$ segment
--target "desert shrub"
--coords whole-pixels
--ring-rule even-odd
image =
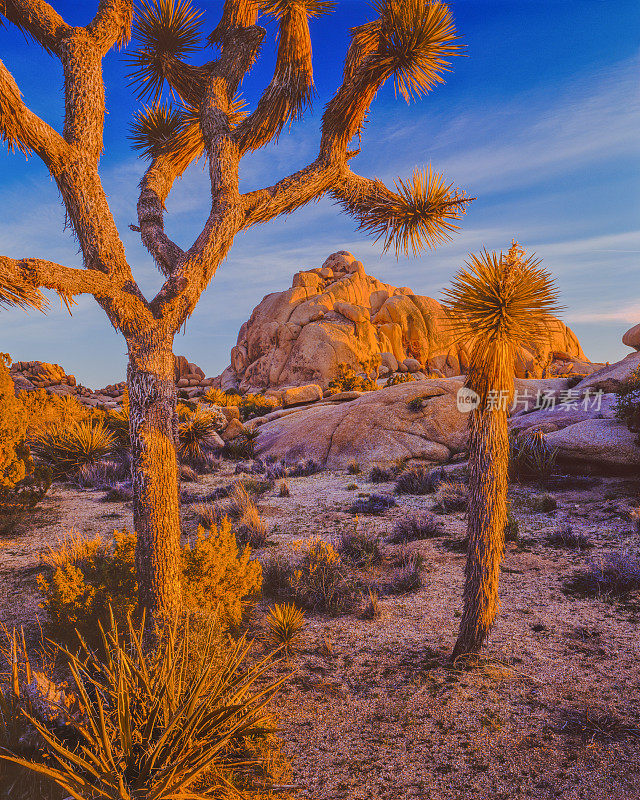
[[[430,469],[422,464],[416,464],[405,470],[397,477],[394,490],[396,494],[407,494],[424,495],[433,493],[438,489],[439,485],[446,480],[446,474],[442,468]]]
[[[421,555],[416,552],[402,551],[398,559],[397,564],[390,574],[388,580],[380,587],[384,592],[390,594],[403,594],[415,591],[423,586],[422,578],[423,560]]]
[[[235,483],[229,496],[226,512],[231,520],[235,520],[240,519],[249,509],[256,508],[255,504],[241,481]]]
[[[238,542],[243,545],[247,544],[255,548],[263,547],[268,542],[268,533],[267,528],[255,505],[250,505],[244,512],[237,523],[236,532]]]
[[[245,421],[268,414],[276,408],[278,404],[275,398],[269,397],[259,394],[249,394],[242,396],[238,403],[241,419]]]
[[[382,559],[382,554],[379,537],[373,535],[360,528],[356,525],[353,529],[343,530],[337,538],[336,546],[340,555],[360,567],[368,567],[379,563]]]
[[[286,481],[282,481],[279,485],[278,494],[281,497],[290,497],[290,491],[289,486]]]
[[[233,439],[226,442],[222,451],[222,455],[232,460],[239,460],[252,459],[255,454],[255,441],[258,434],[258,430],[252,431],[246,429],[243,433]]]
[[[82,464],[78,470],[74,479],[75,483],[81,488],[103,488],[117,481],[130,478],[130,468],[122,462],[110,459]]]
[[[106,418],[104,412],[84,406],[74,397],[70,395],[49,394],[44,388],[32,391],[25,391],[21,393],[20,400],[25,410],[28,422],[27,429],[27,436],[44,428],[54,425],[69,426],[81,421],[95,421]]]
[[[347,470],[348,474],[352,474],[354,475],[361,474],[362,470],[360,465],[357,461],[353,460],[348,463]]]
[[[586,534],[579,531],[575,531],[571,525],[566,524],[557,528],[548,534],[546,539],[547,543],[555,547],[571,549],[585,550],[593,547],[594,545]]]
[[[414,376],[410,373],[405,373],[397,372],[390,376],[387,380],[385,384],[386,387],[389,387],[409,382],[414,382],[415,380]]]
[[[197,649],[176,623],[160,633],[156,647],[144,648],[142,630],[129,622],[123,633],[114,622],[102,636],[103,647],[96,651],[83,643],[78,654],[62,649],[61,656],[72,679],[78,710],[66,714],[65,732],[54,730],[36,720],[32,722],[45,744],[46,757],[38,762],[14,758],[24,767],[48,776],[67,793],[80,800],[122,797],[155,798],[159,800],[181,797],[223,797],[233,788],[235,794],[242,794],[241,789],[251,789],[251,776],[271,774],[269,745],[260,752],[259,742],[269,743],[271,729],[263,708],[276,691],[279,683],[253,688],[265,671],[265,663],[247,666],[248,648],[243,640],[225,648],[211,635]]]
[[[124,531],[114,531],[113,540],[90,539],[73,533],[49,551],[44,558],[45,573],[38,577],[38,586],[42,595],[42,606],[48,613],[53,629],[60,634],[74,627],[88,636],[95,636],[97,622],[108,620],[110,606],[116,618],[122,620],[136,612],[137,585],[135,571],[135,535]],[[230,522],[223,520],[219,527],[212,527],[208,530],[200,526],[194,539],[188,541],[182,552],[182,583],[185,607],[199,614],[218,615],[223,625],[237,625],[241,619],[244,600],[260,588],[261,568],[257,561],[251,560],[249,547],[239,550]]]
[[[439,486],[436,493],[435,502],[433,506],[433,511],[442,514],[447,514],[466,510],[468,505],[468,496],[467,487],[463,482],[447,481]]]
[[[624,551],[605,554],[601,557],[591,560],[586,570],[577,573],[568,580],[565,585],[565,593],[597,597],[603,596],[623,598],[633,591],[640,590],[640,551],[636,548],[629,548]]]
[[[133,487],[132,483],[129,479],[128,481],[115,481],[105,485],[106,493],[103,498],[103,502],[127,502],[133,500]]]
[[[179,473],[180,480],[183,482],[197,482],[199,479],[198,473],[190,465],[182,463],[184,464],[180,464]]]
[[[381,614],[378,591],[369,587],[367,592],[367,596],[362,595],[364,606],[361,613],[362,619],[369,620],[377,619]]]
[[[619,387],[615,390],[616,398],[615,410],[616,418],[628,426],[629,430],[638,434],[636,439],[636,443],[640,444],[640,367],[637,367]]]
[[[533,513],[549,513],[558,509],[558,503],[556,498],[549,494],[543,494],[526,498],[526,504]]]
[[[273,490],[274,486],[274,481],[270,479],[246,478],[241,481],[241,482],[247,492],[255,496],[259,496]]]
[[[200,503],[193,506],[193,510],[197,517],[198,524],[207,528],[220,524],[225,514],[219,504],[215,503]]]
[[[125,449],[129,449],[131,445],[129,427],[129,402],[128,389],[125,387],[123,394],[122,408],[107,411],[104,418],[105,424],[109,430],[113,433],[116,445],[120,448]]]
[[[114,436],[99,419],[95,424],[88,420],[81,420],[67,425],[55,424],[34,434],[30,441],[32,450],[51,470],[55,477],[69,477],[76,473],[83,464],[95,463],[103,460],[110,455],[114,447]]]
[[[277,598],[292,601],[299,606],[316,612],[332,614],[348,612],[357,600],[358,588],[348,575],[340,555],[331,543],[316,538],[305,542],[294,542],[294,550],[299,556],[297,563],[292,563],[281,557],[273,557],[266,561],[263,567],[263,594]]]
[[[413,541],[442,536],[444,533],[444,524],[433,514],[424,512],[408,515],[403,517],[397,521],[387,541],[393,544],[401,544]]]
[[[281,649],[288,655],[292,654],[300,649],[303,640],[302,633],[305,625],[304,612],[293,604],[287,603],[283,604],[276,604],[268,610],[267,619],[267,629],[266,642],[273,647]]]
[[[365,374],[361,375],[357,374],[354,368],[344,363],[337,364],[336,375],[329,383],[328,387],[330,394],[334,394],[347,391],[370,391],[378,389],[377,383],[366,374],[371,365],[361,362],[361,366]]]
[[[394,479],[395,475],[395,471],[390,469],[385,469],[378,465],[374,465],[369,473],[368,480],[373,483],[381,483],[388,482]]]
[[[206,452],[216,448],[216,439],[213,435],[226,426],[226,419],[222,413],[212,408],[205,408],[201,406],[197,406],[196,410],[190,413],[178,423],[179,449],[180,458],[188,462],[191,459],[201,459]]]
[[[0,487],[0,534],[13,533],[18,525],[24,522],[25,518],[45,496],[51,484],[51,474],[48,468],[38,464],[30,474],[14,486]]]
[[[350,491],[353,491],[358,489],[359,488],[358,484],[352,482],[348,484],[347,483],[346,489]]]
[[[556,466],[557,454],[557,448],[551,448],[548,444],[544,433],[539,430],[529,431],[510,437],[509,475],[511,480],[518,481],[529,479],[545,480],[551,477]]]
[[[222,407],[228,407],[237,406],[241,397],[238,393],[233,394],[211,387],[202,395],[201,400],[207,404]]]
[[[354,515],[365,514],[374,515],[378,515],[397,505],[393,497],[387,495],[377,494],[371,494],[370,496],[364,497],[360,497],[349,507],[349,512]]]

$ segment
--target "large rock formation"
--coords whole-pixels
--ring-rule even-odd
[[[442,306],[434,299],[414,294],[408,287],[394,287],[366,274],[363,265],[348,252],[342,251],[330,256],[321,267],[295,273],[292,288],[265,296],[240,330],[236,346],[231,350],[231,364],[220,377],[222,388],[238,387],[243,391],[315,383],[325,388],[335,376],[338,364],[345,363],[360,372],[361,363],[379,355],[382,375],[398,371],[438,370],[445,376],[456,376],[464,372],[468,363],[468,348],[454,343]],[[516,375],[534,377],[567,373],[588,374],[594,369],[586,358],[574,333],[555,318],[549,325],[547,338],[540,350],[524,349],[519,353]]]

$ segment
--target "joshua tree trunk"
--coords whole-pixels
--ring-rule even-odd
[[[507,517],[507,482],[509,447],[506,409],[484,409],[473,411],[470,446],[469,469],[468,550],[464,596],[464,610],[461,622],[459,636],[453,652],[453,659],[462,654],[478,652],[491,629],[499,608],[498,591],[499,576],[504,547],[504,533]]]
[[[150,625],[168,618],[179,608],[181,597],[180,574],[180,531],[176,437],[176,392],[174,376],[174,359],[171,336],[142,336],[129,344],[129,364],[127,373],[130,409],[129,415],[132,461],[134,524],[137,535],[136,562],[139,601],[142,608],[146,608]]]

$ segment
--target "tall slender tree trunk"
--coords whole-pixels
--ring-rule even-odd
[[[146,611],[148,626],[159,624],[171,617],[179,608],[181,600],[180,567],[180,530],[177,457],[176,450],[176,410],[175,363],[172,348],[172,336],[158,333],[140,335],[129,341],[129,364],[127,374],[130,407],[129,418],[132,458],[134,525],[137,536],[136,560],[139,604]]]
[[[504,534],[507,517],[507,501],[509,442],[506,410],[499,408],[482,408],[472,412],[469,464],[469,502],[467,531],[469,537],[464,594],[464,608],[459,634],[452,657],[478,652],[491,629],[499,608],[498,589],[500,567],[504,551]]]

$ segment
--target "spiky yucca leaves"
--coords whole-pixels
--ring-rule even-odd
[[[467,557],[463,615],[453,657],[478,652],[492,627],[498,610],[498,580],[504,548],[504,533],[508,518],[507,499],[509,459],[509,441],[507,421],[507,406],[513,390],[513,377],[516,348],[519,344],[535,345],[544,334],[544,322],[557,306],[558,294],[550,274],[532,257],[526,258],[522,248],[514,241],[507,255],[484,252],[471,258],[467,270],[461,270],[455,277],[449,290],[445,291],[445,307],[457,338],[473,342],[466,386],[478,393],[479,403],[470,416],[470,435],[467,533],[469,540]]]
[[[383,237],[385,251],[392,247],[397,251],[408,255],[410,249],[414,256],[426,246],[432,248],[451,239],[451,235],[460,227],[454,223],[461,218],[466,210],[466,204],[472,201],[459,189],[452,189],[452,184],[446,184],[444,178],[429,167],[424,171],[414,170],[411,181],[395,180],[395,193],[378,180],[349,180],[343,189],[334,192],[344,209],[359,220],[359,228],[376,237],[376,241]]]
[[[56,424],[33,435],[29,442],[32,451],[49,466],[56,477],[64,477],[75,473],[83,464],[92,463],[103,459],[111,453],[115,442],[114,434],[100,420],[95,425],[89,420],[80,420],[70,425]]]
[[[304,612],[291,603],[276,604],[268,610],[267,621],[267,641],[271,646],[282,649],[289,655],[299,649],[302,639],[302,631],[305,625]]]
[[[135,37],[139,46],[131,57],[131,82],[137,89],[141,98],[151,99],[154,104],[159,101],[165,81],[186,102],[202,91],[204,77],[198,68],[184,63],[181,59],[197,51],[200,46],[201,13],[193,10],[188,0],[140,0],[135,19]]]
[[[345,76],[348,80],[327,107],[323,116],[323,130],[345,146],[362,125],[368,108],[376,92],[390,77],[395,76],[396,90],[407,100],[421,96],[443,81],[442,73],[449,70],[449,58],[459,55],[461,48],[449,8],[443,3],[433,3],[422,0],[382,0],[374,5],[380,16],[373,22],[352,29],[352,41],[345,65]]]
[[[181,457],[195,459],[202,457],[205,451],[211,448],[215,444],[213,435],[220,428],[220,415],[214,411],[198,406],[195,411],[185,419],[179,422],[178,428],[180,451]]]
[[[168,147],[180,131],[184,123],[183,117],[180,112],[170,108],[167,104],[162,103],[152,107],[145,106],[135,114],[131,126],[130,138],[133,148],[141,151],[142,156],[146,158],[153,158],[166,151]]]
[[[112,619],[111,629],[102,634],[104,653],[102,657],[83,643],[78,655],[60,647],[76,689],[80,714],[66,716],[80,743],[75,748],[32,717],[30,721],[45,741],[51,761],[45,764],[7,755],[1,757],[48,777],[78,800],[120,800],[137,797],[164,800],[187,798],[198,800],[224,795],[235,788],[237,773],[250,771],[258,761],[247,749],[249,739],[265,739],[270,732],[266,706],[284,679],[257,690],[254,686],[274,661],[270,655],[253,666],[246,666],[249,647],[243,638],[221,658],[216,652],[212,634],[197,649],[189,645],[189,636],[179,634],[177,622],[160,634],[155,648],[144,648],[142,630],[129,623],[124,637]]]
[[[241,153],[257,149],[278,136],[284,125],[299,118],[310,103],[314,87],[313,80],[312,51],[308,19],[332,11],[336,4],[325,0],[258,0],[261,12],[279,21],[278,50],[273,77],[254,111],[239,127],[237,137]]]
[[[0,308],[7,307],[33,308],[44,311],[48,305],[48,300],[40,290],[25,279],[24,274],[14,272],[6,259],[0,258]],[[0,118],[6,119],[4,111],[2,97],[0,92]],[[7,139],[10,150],[13,146],[12,142],[19,146],[18,140]],[[0,129],[0,141],[4,138],[3,131]]]

